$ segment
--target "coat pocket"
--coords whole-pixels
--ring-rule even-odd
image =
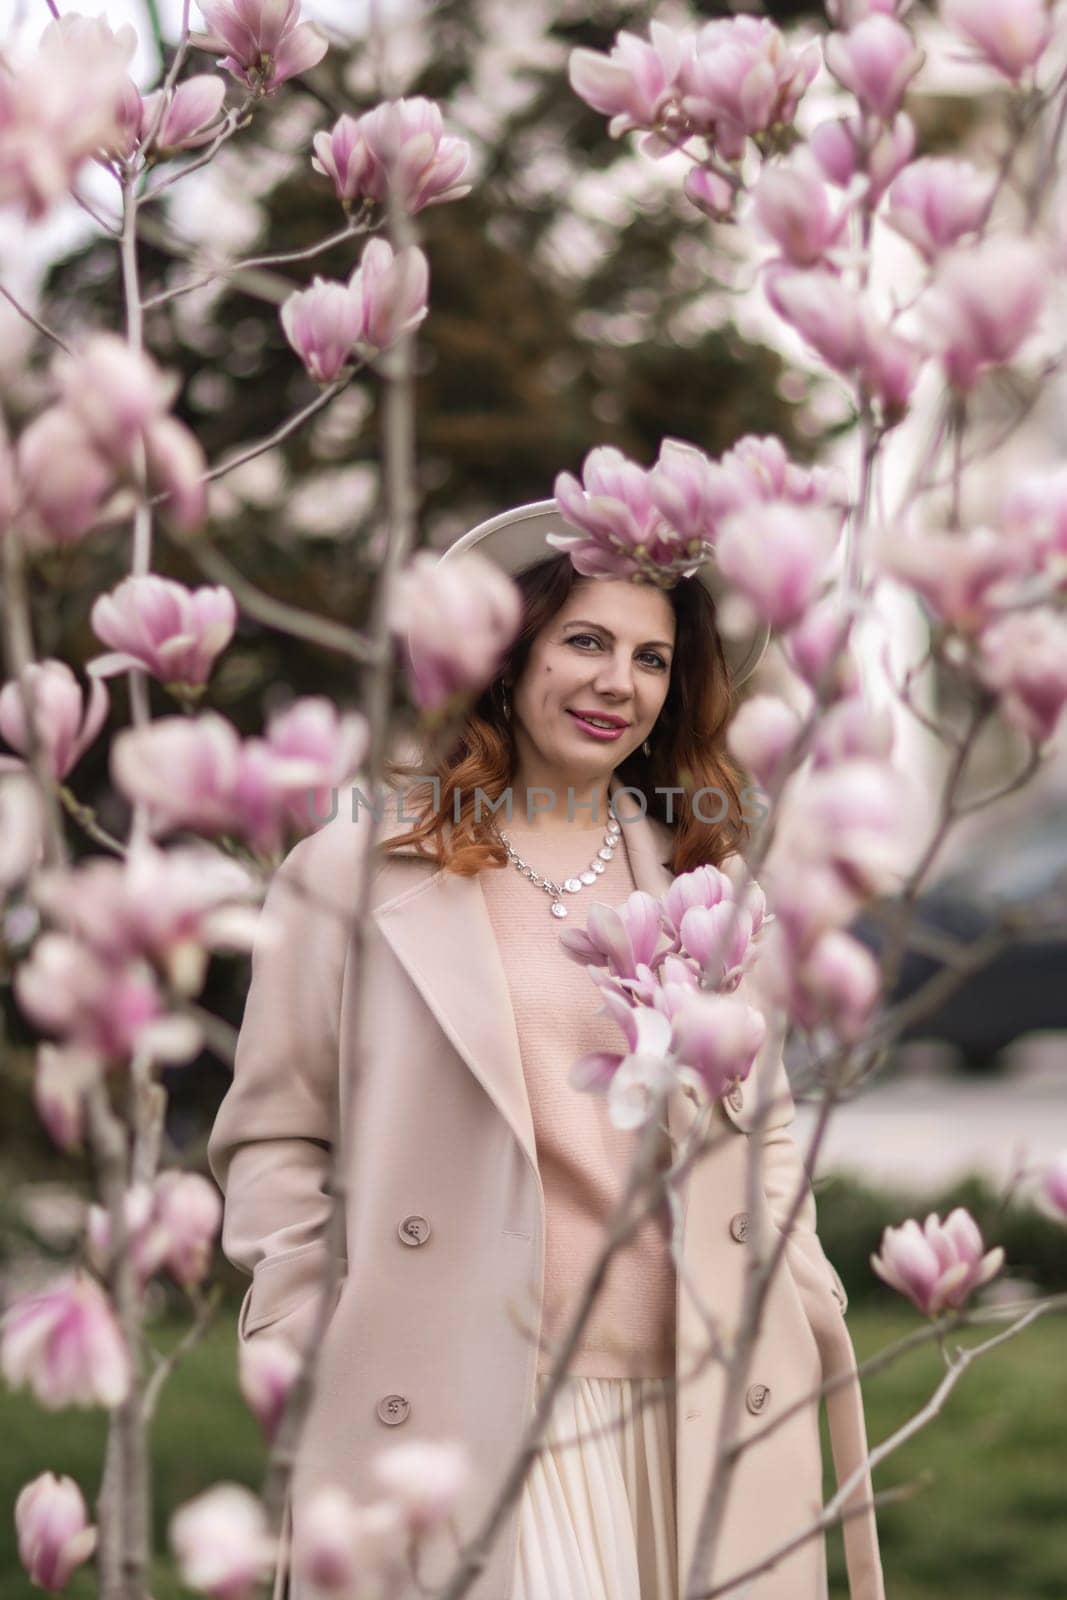
[[[324,1245],[318,1239],[264,1258],[255,1266],[252,1282],[243,1300],[238,1322],[239,1337],[245,1339],[262,1330],[271,1328],[302,1346],[311,1334],[319,1285],[325,1269],[326,1257]],[[346,1263],[340,1262],[342,1283]]]

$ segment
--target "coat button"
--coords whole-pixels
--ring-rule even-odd
[[[431,1232],[429,1221],[423,1216],[414,1214],[404,1218],[398,1225],[398,1233],[402,1242],[410,1246],[419,1246],[426,1242]]]
[[[397,1394],[391,1394],[382,1398],[377,1405],[377,1415],[382,1422],[390,1426],[402,1423],[406,1420],[410,1412],[410,1404],[405,1396]]]
[[[733,1087],[726,1096],[726,1105],[737,1114],[743,1109],[744,1101],[744,1095],[740,1082],[736,1082]]]
[[[748,1234],[750,1218],[748,1211],[743,1211],[734,1215],[730,1221],[729,1228],[732,1238],[739,1243],[744,1242]]]
[[[757,1383],[750,1386],[746,1393],[746,1407],[751,1414],[758,1415],[764,1410],[769,1401],[771,1392],[768,1386]]]

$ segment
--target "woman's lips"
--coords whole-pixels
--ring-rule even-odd
[[[600,740],[612,741],[617,739],[626,732],[626,724],[611,728],[602,728],[590,723],[572,711],[568,711],[579,727],[591,737]]]

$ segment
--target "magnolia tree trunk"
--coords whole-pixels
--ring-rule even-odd
[[[38,1036],[35,1107],[61,1149],[91,1148],[98,1193],[85,1222],[84,1263],[6,1307],[0,1344],[3,1375],[50,1406],[97,1405],[111,1417],[93,1523],[81,1485],[47,1472],[24,1487],[15,1506],[20,1555],[34,1583],[59,1590],[94,1553],[103,1600],[147,1600],[151,1567],[151,1426],[162,1386],[213,1316],[209,1279],[222,1205],[207,1178],[162,1165],[163,1067],[233,1042],[199,1001],[211,953],[249,950],[268,878],[344,783],[377,789],[401,731],[391,711],[402,672],[413,734],[443,781],[476,705],[508,679],[525,611],[520,587],[486,557],[441,564],[417,545],[414,348],[430,299],[419,213],[467,194],[472,153],[429,100],[405,96],[382,26],[370,40],[381,104],[314,134],[307,181],[333,185],[339,225],[305,250],[208,268],[153,296],[155,306],[227,272],[256,293],[287,276],[279,323],[315,394],[263,439],[216,463],[174,411],[175,384],[146,347],[139,225],[147,208],[165,233],[167,191],[239,142],[267,99],[318,68],[328,40],[294,1],[200,0],[206,33],[190,32],[188,3],[164,79],[146,94],[129,77],[134,30],[55,10],[37,45],[6,55],[0,85],[0,202],[36,222],[74,196],[118,254],[122,325],[63,330],[4,290],[51,354],[49,395],[0,451],[5,683],[0,693],[0,897],[35,909],[41,928],[14,960],[13,998]],[[619,1025],[619,1050],[574,1063],[574,1091],[606,1094],[612,1121],[637,1133],[633,1165],[537,1409],[478,1527],[463,1538],[441,1600],[468,1594],[516,1501],[614,1255],[664,1202],[674,1209],[694,1166],[715,1151],[706,1114],[663,1169],[655,1139],[672,1090],[707,1110],[749,1076],[774,1014],[810,1042],[795,1088],[822,1096],[812,1161],[837,1102],[872,1075],[896,1037],[1014,940],[1064,928],[1062,885],[1001,917],[973,944],[946,946],[939,975],[906,1003],[891,1002],[922,887],[959,819],[1027,784],[1045,763],[1067,699],[1067,478],[1036,470],[995,501],[970,494],[972,464],[1000,449],[1059,370],[1064,237],[1058,199],[1067,97],[1056,11],[1041,0],[943,0],[938,23],[891,0],[831,0],[826,28],[802,37],[750,16],[620,34],[608,53],[574,49],[567,64],[572,91],[625,139],[743,274],[798,367],[834,380],[848,396],[855,453],[849,470],[797,463],[775,437],[742,437],[716,461],[688,440],[665,439],[651,467],[605,444],[553,483],[566,532],[545,545],[586,577],[635,580],[670,592],[710,562],[727,656],[772,637],[791,673],[791,698],[756,692],[697,737],[731,783],[733,853],[703,844],[660,901],[592,908],[585,929],[562,938]],[[209,572],[219,568],[210,540],[211,485],[307,425],[364,370],[380,382],[387,543],[366,629],[351,629],[265,595],[246,579],[191,589],[153,570],[158,522]],[[920,1332],[867,1364],[872,1371],[924,1338],[940,1341],[947,1371],[923,1408],[874,1450],[797,1537],[724,1585],[706,1586],[741,1458],[741,1405],[769,1293],[808,1194],[805,1179],[769,1256],[749,1242],[740,1327],[725,1341],[705,1307],[709,1360],[726,1366],[726,1396],[684,1596],[736,1592],[798,1545],[859,1512],[868,1471],[933,1419],[970,1365],[1057,1303],[1038,1299],[981,1342],[949,1353],[945,1334],[981,1317],[969,1303],[1004,1261],[965,1211],[887,1229],[873,1268],[926,1318]],[[186,1586],[220,1598],[253,1595],[286,1557],[277,1542],[345,1247],[347,1125],[335,1139],[323,1278],[308,1353],[263,1337],[241,1344],[241,1387],[271,1446],[262,1495],[219,1484],[172,1511],[170,1549]],[[422,1539],[448,1521],[472,1467],[459,1441],[382,1456],[383,1499],[368,1509],[337,1484],[308,1508],[307,1577],[325,1594],[401,1593]],[[241,617],[320,645],[359,667],[356,705],[295,698],[247,740],[211,704],[211,676]],[[925,645],[891,693],[946,751],[935,822],[916,852],[891,717],[867,697],[854,636],[888,587],[917,601]],[[101,652],[84,663],[40,658],[28,580],[47,583],[48,556],[128,529],[129,575],[90,609]],[[961,48],[998,97],[999,159],[988,167],[921,151],[906,103]],[[102,734],[113,676],[127,678],[130,721],[111,739],[110,778],[131,812],[126,837],[111,836],[76,791],[78,761]],[[163,1275],[187,1294],[188,1331],[165,1359],[145,1341],[145,1288]],[[1018,768],[976,802],[970,781],[978,740],[997,723],[1017,736]],[[936,414],[903,482],[883,472],[886,443],[923,393]],[[909,280],[878,294],[871,264],[890,229],[912,252]],[[1053,1215],[1067,1219],[1067,1158],[1021,1175]],[[1010,372],[1013,414],[994,436],[978,422],[982,392]],[[301,286],[317,255],[349,246],[351,275]],[[941,721],[926,687],[935,668],[952,682],[963,718]],[[700,837],[692,774],[670,774],[689,839]],[[877,959],[850,930],[865,909],[884,919],[887,939]],[[350,909],[358,954],[372,901],[368,863]],[[87,163],[114,183],[103,211],[82,193]],[[758,1209],[763,1155],[757,1124],[745,1182]],[[767,1014],[740,997],[741,979],[758,965]],[[740,824],[737,786],[762,797],[754,827]],[[393,1533],[368,1567],[368,1516]],[[149,679],[175,700],[174,715],[152,715]],[[72,839],[93,848],[72,867]]]

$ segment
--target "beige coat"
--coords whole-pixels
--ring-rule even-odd
[[[456,1518],[460,1538],[473,1536],[533,1409],[545,1218],[534,1136],[507,984],[478,878],[451,875],[411,852],[378,860],[366,939],[365,1080],[360,1086],[347,1188],[347,1270],[321,1353],[318,1384],[297,1464],[292,1501],[297,1541],[302,1497],[314,1486],[335,1481],[364,1499],[376,1496],[371,1462],[382,1448],[408,1438],[459,1438],[469,1446],[477,1474]],[[240,1338],[270,1333],[307,1338],[323,1256],[330,1144],[338,1124],[337,1096],[358,1037],[349,917],[368,815],[352,823],[345,793],[337,818],[294,848],[276,876],[267,903],[283,937],[258,944],[231,1086],[208,1147],[212,1169],[226,1195],[224,1251],[254,1278],[240,1311]],[[683,1253],[687,1273],[727,1337],[738,1316],[746,1251],[746,1152],[756,1094],[771,1093],[779,1107],[762,1134],[765,1210],[759,1228],[766,1243],[804,1172],[788,1127],[793,1105],[773,1029],[737,1104],[715,1108],[715,1126],[725,1135],[685,1184]],[[746,1389],[743,1432],[754,1432],[833,1372],[856,1365],[845,1321],[845,1294],[816,1237],[814,1204],[808,1188],[797,1228],[772,1286]],[[817,1409],[808,1406],[740,1458],[709,1583],[748,1568],[810,1522],[822,1499]],[[722,1401],[723,1367],[711,1362],[678,1393],[677,1448],[679,1573],[688,1569]],[[819,1536],[738,1595],[751,1600],[820,1600],[826,1593],[824,1542]],[[649,818],[623,828],[636,884],[657,897],[669,887],[669,829]],[[858,1382],[849,1382],[827,1401],[837,1478],[863,1459],[867,1447]],[[860,1514],[845,1524],[851,1600],[880,1600],[884,1594],[873,1514]],[[508,1600],[519,1527],[514,1506],[485,1571],[469,1592],[475,1600]],[[702,1346],[700,1313],[678,1278],[679,1379]],[[437,1582],[451,1569],[455,1547],[443,1538],[426,1549],[423,1580]],[[668,1123],[675,1142],[692,1122],[691,1102],[678,1093]],[[404,831],[389,798],[383,831]],[[757,998],[748,976],[740,992]],[[869,1479],[854,1498],[870,1499]]]

